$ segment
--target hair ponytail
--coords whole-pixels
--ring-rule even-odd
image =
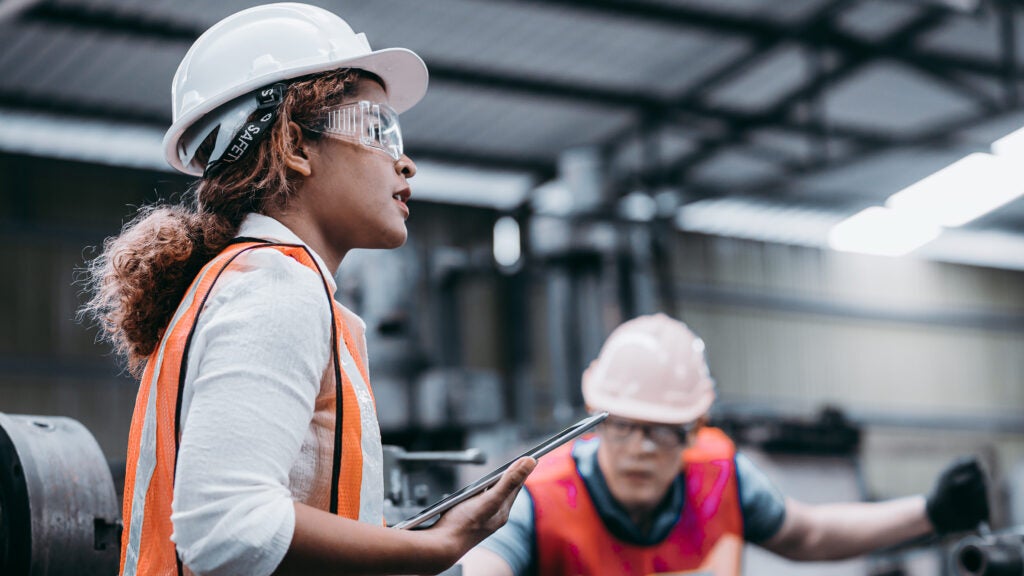
[[[156,347],[188,287],[200,269],[231,241],[237,232],[238,222],[230,222],[212,213],[201,213],[188,206],[153,205],[141,209],[134,219],[125,226],[120,236],[106,239],[101,255],[87,263],[85,284],[92,296],[79,313],[93,317],[99,329],[98,339],[110,342],[116,354],[125,359],[129,372],[137,376],[141,373],[146,359]]]

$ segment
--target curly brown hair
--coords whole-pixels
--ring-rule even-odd
[[[300,153],[289,133],[289,123],[294,122],[303,128],[303,138],[317,140],[320,136],[315,130],[320,110],[340,103],[350,95],[359,80],[367,78],[381,82],[377,76],[361,70],[341,69],[297,79],[289,84],[268,138],[260,142],[255,150],[213,176],[199,179],[178,204],[159,203],[140,208],[117,237],[106,238],[100,255],[86,263],[82,280],[89,298],[79,311],[79,318],[92,318],[99,329],[97,340],[108,341],[133,375],[140,375],[148,357],[155,349],[187,289],[202,267],[226,247],[236,235],[245,215],[252,212],[263,213],[268,206],[284,206],[297,191],[301,176],[285,165],[286,155]],[[210,135],[196,156],[208,159],[215,135]]]

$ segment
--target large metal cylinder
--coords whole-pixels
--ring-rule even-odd
[[[0,414],[0,574],[7,576],[115,576],[119,566],[121,520],[118,502],[107,461],[92,435],[82,424],[70,418]]]

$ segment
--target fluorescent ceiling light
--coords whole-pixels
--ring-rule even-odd
[[[499,265],[507,268],[515,266],[521,258],[521,239],[520,228],[517,221],[512,216],[503,216],[495,222],[493,230],[493,252],[495,260]]]
[[[843,220],[844,215],[808,207],[802,207],[742,198],[717,198],[697,201],[683,206],[677,211],[675,223],[679,230],[785,244],[818,247],[826,246],[829,232],[832,226]]]
[[[1009,158],[1013,158],[1019,161],[1024,160],[1024,129],[1019,129],[999,139],[992,144],[992,151],[995,155]]]
[[[877,206],[868,208],[841,222],[833,227],[829,235],[829,245],[834,249],[844,251],[887,256],[898,256],[906,254],[924,245],[938,237],[941,232],[940,227],[896,211]]]
[[[945,230],[940,237],[915,252],[915,256],[970,265],[1024,270],[1024,235],[998,230],[974,230],[961,228]]]
[[[847,219],[844,213],[808,206],[791,205],[748,198],[720,198],[702,200],[682,206],[677,214],[676,225],[681,230],[719,236],[744,238],[755,241],[811,247],[822,249],[829,248],[829,231],[837,224]],[[937,261],[1018,270],[1024,270],[1024,234],[959,228],[945,230],[935,239],[914,251],[914,256]]]
[[[946,227],[960,226],[1007,203],[1024,193],[1024,184],[1020,179],[1021,171],[1007,158],[981,153],[973,153],[893,195],[886,201],[886,206],[896,211]]]

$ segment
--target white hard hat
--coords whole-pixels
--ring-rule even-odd
[[[412,51],[402,48],[391,48],[373,51],[363,33],[356,34],[342,18],[322,8],[299,3],[277,3],[257,6],[228,16],[203,33],[191,47],[180,64],[172,82],[173,123],[163,139],[164,155],[172,167],[189,174],[202,175],[203,167],[193,160],[196,149],[221,122],[231,122],[223,129],[236,130],[258,104],[246,98],[241,105],[233,101],[271,84],[305,75],[343,68],[356,68],[371,72],[383,79],[389,105],[399,113],[411,108],[425,95],[429,74],[421,58]],[[213,112],[214,118],[203,118]],[[202,119],[201,125],[190,131]]]
[[[614,330],[603,346],[597,359],[592,362],[583,375],[582,391],[587,407],[631,419],[670,424],[688,425],[707,413],[715,398],[714,383],[705,357],[703,341],[684,324],[663,314],[638,317],[624,323]]]

